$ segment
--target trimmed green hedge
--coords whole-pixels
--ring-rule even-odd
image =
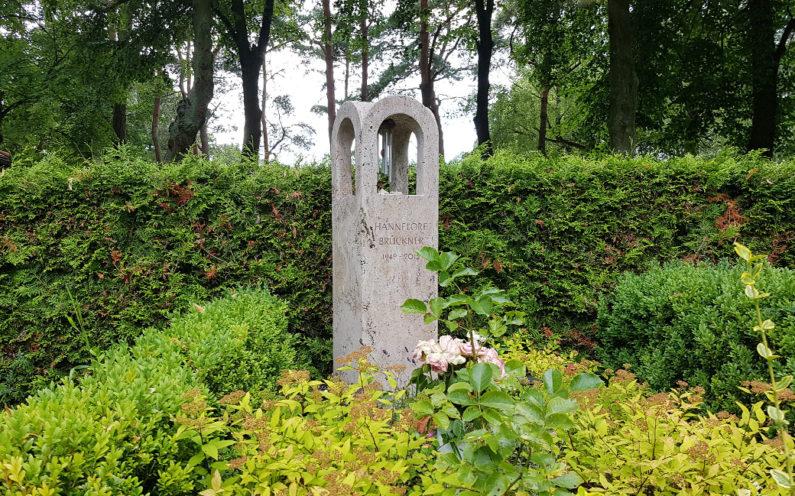
[[[289,318],[295,333],[322,340],[331,324],[330,270],[330,204],[328,170],[321,167],[299,170],[276,166],[264,168],[210,163],[191,158],[163,167],[136,159],[107,159],[79,169],[54,157],[30,166],[7,170],[0,182],[0,403],[20,401],[35,384],[51,380],[53,375],[88,360],[87,344],[104,349],[119,341],[132,342],[144,327],[165,325],[168,313],[188,308],[191,301],[221,296],[234,287],[266,284],[274,294],[287,296]],[[84,318],[83,330],[70,325],[67,316],[75,320],[78,309]],[[309,349],[317,340],[301,346]]]
[[[330,171],[327,165],[293,168],[273,164],[259,167],[244,163],[220,164],[190,157],[178,164],[158,165],[123,156],[76,167],[55,157],[33,164],[16,163],[0,180],[0,402],[17,402],[37,383],[86,360],[86,332],[92,346],[105,348],[118,341],[132,341],[142,327],[165,325],[167,312],[186,308],[192,298],[207,299],[238,285],[264,284],[287,301],[290,328],[320,373],[330,371],[331,301]],[[676,259],[713,260],[732,255],[731,242],[737,237],[756,252],[773,253],[779,266],[795,267],[795,162],[776,164],[754,157],[721,156],[710,159],[686,158],[664,161],[648,158],[609,157],[589,159],[573,156],[551,160],[499,154],[484,165],[474,156],[440,168],[440,248],[460,252],[482,271],[476,283],[487,280],[510,290],[512,299],[530,316],[533,331],[548,325],[554,332],[576,328],[569,337],[582,345],[592,344],[597,296],[612,288],[623,271],[644,271],[651,262]],[[77,314],[67,289],[81,305],[85,334],[67,322]]]
[[[745,380],[759,380],[768,382],[766,363],[755,351],[761,336],[752,330],[756,322],[755,309],[743,293],[744,287],[740,281],[744,266],[732,267],[725,263],[714,266],[697,266],[675,262],[653,268],[642,275],[627,274],[621,279],[613,292],[601,299],[597,323],[599,328],[597,356],[605,366],[617,369],[628,363],[636,375],[657,391],[666,391],[680,380],[705,388],[707,402],[717,409],[736,410],[735,400],[748,405],[749,399],[736,388]],[[778,354],[784,357],[782,375],[795,373],[795,270],[766,268],[759,280],[759,291],[770,292],[772,296],[762,301],[763,318],[773,320],[777,326],[770,336],[770,347]]]
[[[201,477],[197,470],[185,470],[186,463],[196,449],[173,438],[178,426],[172,422],[187,401],[185,394],[194,389],[222,393],[259,384],[274,384],[282,368],[299,368],[284,321],[284,305],[266,292],[260,290],[242,292],[195,309],[178,319],[165,331],[149,329],[138,338],[134,346],[119,344],[90,366],[91,374],[82,377],[78,385],[68,379],[62,385],[46,387],[14,409],[0,415],[0,480],[6,481],[8,494],[48,494],[44,488],[54,489],[56,494],[118,494],[133,495],[154,492],[158,494],[190,494]],[[260,365],[248,355],[253,343],[259,343],[258,358],[266,360],[266,365]]]

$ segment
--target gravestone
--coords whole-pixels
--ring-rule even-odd
[[[367,360],[385,370],[396,370],[399,387],[406,385],[413,369],[419,366],[411,359],[411,353],[419,340],[436,339],[437,323],[425,324],[422,315],[402,313],[400,307],[408,297],[426,301],[437,296],[437,275],[425,268],[426,261],[414,252],[424,246],[438,247],[438,132],[433,114],[415,99],[401,96],[390,96],[374,103],[346,102],[339,110],[333,127],[331,144],[332,168],[333,314],[333,348],[335,360],[365,346],[372,348]],[[391,134],[387,152],[391,152],[391,168],[390,193],[377,188],[379,165],[379,129]],[[413,132],[416,138],[417,152],[416,191],[412,195],[409,188],[409,140]],[[355,373],[340,374],[347,381],[355,380]]]

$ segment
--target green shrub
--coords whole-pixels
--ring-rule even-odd
[[[297,338],[288,332],[287,305],[265,291],[243,290],[214,302],[207,309],[195,304],[195,310],[172,323],[166,334],[187,344],[188,348],[198,350],[189,356],[189,363],[197,369],[199,381],[212,392],[220,394],[241,389],[251,391],[276,389],[276,381],[281,370],[305,367],[307,363],[299,360],[296,350]]]
[[[293,169],[277,165],[260,168],[243,163],[225,165],[188,158],[181,163],[163,165],[127,158],[102,160],[79,168],[53,157],[27,168],[10,168],[0,180],[0,404],[20,402],[29,391],[90,360],[83,335],[66,320],[77,313],[67,289],[79,303],[91,345],[103,350],[120,341],[132,343],[144,327],[164,327],[171,312],[188,309],[194,298],[203,300],[225,295],[230,288],[263,284],[287,300],[291,331],[308,341],[307,347],[325,356],[331,321],[330,193],[328,168],[322,166]]]
[[[7,494],[115,494],[136,495],[156,490],[157,494],[191,494],[198,476],[182,466],[194,453],[174,439],[177,428],[172,422],[185,402],[185,392],[198,388],[220,392],[258,384],[271,384],[281,369],[295,366],[284,319],[284,305],[264,291],[244,291],[198,308],[188,315],[177,319],[165,333],[150,328],[133,345],[120,344],[92,364],[89,373],[76,384],[69,379],[59,386],[51,385],[0,417],[0,481],[5,481]],[[256,364],[257,356],[264,361]]]
[[[331,372],[331,221],[330,168],[325,164],[309,167],[208,162],[192,156],[178,164],[155,164],[128,157],[117,150],[114,156],[85,165],[67,163],[54,156],[34,164],[9,168],[0,180],[0,403],[20,401],[30,390],[90,358],[82,335],[66,321],[77,313],[66,289],[80,302],[90,344],[102,350],[120,341],[132,342],[142,328],[165,325],[168,313],[188,308],[192,298],[206,299],[224,294],[231,287],[264,284],[287,301],[291,333],[297,334],[317,373]],[[476,288],[487,280],[502,288],[527,316],[532,331],[546,325],[556,332],[577,327],[569,338],[587,346],[592,342],[598,295],[611,289],[623,271],[645,271],[651,262],[677,259],[710,260],[731,256],[731,240],[738,238],[755,251],[770,253],[780,266],[795,267],[795,162],[774,163],[751,156],[723,155],[708,159],[688,157],[666,161],[643,157],[558,158],[524,157],[501,153],[484,165],[476,155],[440,169],[440,249],[461,253],[481,274],[472,282]]]
[[[620,370],[610,379],[608,387],[577,394],[577,399],[580,407],[574,416],[576,427],[563,440],[563,452],[571,470],[580,475],[584,484],[577,494],[581,496],[607,494],[650,494],[662,496],[728,495],[784,495],[790,492],[779,487],[770,476],[770,469],[780,469],[786,460],[779,439],[767,439],[760,419],[765,419],[761,401],[750,408],[743,407],[741,418],[721,411],[718,415],[698,415],[701,400],[699,387],[649,395],[646,386],[639,385],[632,374],[625,370]]]
[[[726,264],[697,266],[676,262],[654,267],[642,275],[625,274],[612,293],[602,298],[597,322],[600,345],[596,354],[608,367],[619,368],[626,363],[631,364],[633,372],[655,390],[663,391],[674,386],[679,379],[707,389],[706,402],[720,409],[735,409],[735,401],[747,402],[749,398],[736,389],[744,380],[767,380],[766,364],[756,355],[758,336],[752,332],[754,311],[743,294],[743,286],[739,283],[743,268],[733,268]],[[776,322],[777,326],[771,335],[771,344],[786,360],[785,368],[790,374],[795,367],[795,271],[771,268],[762,275],[764,286],[771,294],[762,315]]]

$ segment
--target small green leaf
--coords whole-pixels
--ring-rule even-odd
[[[480,399],[480,405],[491,408],[505,410],[511,408],[513,405],[513,400],[509,395],[502,391],[495,390],[486,392]]]
[[[475,419],[480,417],[482,414],[480,409],[476,406],[470,406],[465,409],[463,416],[463,421],[470,422]]]
[[[577,402],[573,400],[559,397],[553,397],[549,402],[547,406],[547,414],[549,415],[563,413],[569,413],[575,411],[577,408]]]
[[[466,317],[468,313],[467,309],[462,309],[461,308],[450,311],[447,317],[450,320],[460,319]]]
[[[579,486],[582,481],[579,476],[572,472],[563,475],[552,479],[552,481],[555,485],[569,489],[574,489]]]
[[[546,426],[550,428],[563,430],[567,430],[572,429],[574,425],[569,415],[565,413],[558,413],[554,414],[546,415],[545,422]]]
[[[426,246],[416,251],[417,254],[424,259],[430,261],[434,260],[438,258],[438,254],[437,250],[429,246]]]
[[[488,316],[491,314],[493,305],[489,296],[484,296],[471,303],[472,310],[478,314],[484,316]]]
[[[431,313],[428,313],[424,315],[424,322],[425,324],[429,324],[437,320],[439,318]]]
[[[775,383],[775,389],[779,391],[784,389],[786,388],[792,383],[793,377],[792,375],[787,375],[780,380]]]
[[[446,299],[444,305],[444,309],[452,306],[456,306],[465,305],[469,303],[470,299],[467,295],[461,294],[456,294],[451,296]]]
[[[477,363],[472,368],[470,378],[470,383],[478,393],[483,391],[487,387],[491,380],[492,375],[492,371],[488,364],[484,363]]]
[[[447,271],[455,262],[459,257],[458,255],[452,252],[443,252],[439,254],[439,261],[441,265],[441,270]]]
[[[784,423],[785,418],[784,414],[780,409],[773,405],[768,405],[766,410],[768,415],[775,423],[780,424]]]
[[[775,326],[771,319],[767,319],[762,323],[761,328],[767,331],[767,330],[771,330],[775,328]]]
[[[405,313],[409,314],[418,313],[424,314],[427,311],[426,304],[422,301],[415,299],[407,299],[400,308]]]
[[[746,285],[745,290],[745,295],[749,298],[753,299],[757,297],[758,297],[759,294],[755,287],[751,285]]]
[[[518,403],[516,406],[517,413],[524,417],[529,422],[538,425],[544,425],[544,417],[541,410],[538,406],[527,403]]]
[[[734,241],[734,249],[738,256],[744,260],[749,261],[753,253],[746,247],[738,242]]]
[[[524,377],[526,374],[526,368],[523,362],[517,359],[513,359],[506,362],[505,367],[505,371],[509,376],[516,377]]]
[[[760,342],[757,346],[757,351],[760,356],[764,358],[765,358],[769,357],[773,355],[772,351],[764,345],[765,344]]]
[[[792,486],[790,478],[787,474],[780,470],[775,469],[771,469],[770,473],[776,484],[785,489],[790,489]]]
[[[447,429],[450,425],[450,421],[448,416],[442,412],[438,412],[432,416],[434,423],[443,429]]]
[[[438,317],[440,316],[443,308],[443,298],[439,297],[435,297],[430,300],[428,305],[431,313]]]
[[[557,370],[553,369],[549,369],[544,372],[542,376],[542,380],[548,394],[553,394],[561,388],[562,382],[562,374]]]
[[[447,399],[451,402],[455,404],[462,405],[471,405],[475,403],[470,397],[469,393],[465,390],[460,389],[447,392]]]
[[[455,331],[458,327],[459,329],[459,325],[457,322],[448,320],[444,322],[449,331]]]
[[[578,392],[596,388],[601,386],[603,383],[602,379],[591,373],[583,372],[574,377],[569,387],[569,391]]]
[[[418,415],[425,416],[433,414],[434,410],[432,404],[426,400],[414,402],[411,406],[412,410]]]
[[[463,268],[456,271],[451,275],[453,279],[464,276],[474,276],[478,275],[478,272],[473,269],[466,267],[468,268]]]
[[[218,458],[218,452],[217,448],[213,444],[209,443],[208,444],[202,445],[202,450],[207,456],[217,460]]]
[[[452,283],[453,280],[450,275],[449,272],[445,271],[441,271],[439,274],[438,278],[438,282],[440,287],[445,287]]]

